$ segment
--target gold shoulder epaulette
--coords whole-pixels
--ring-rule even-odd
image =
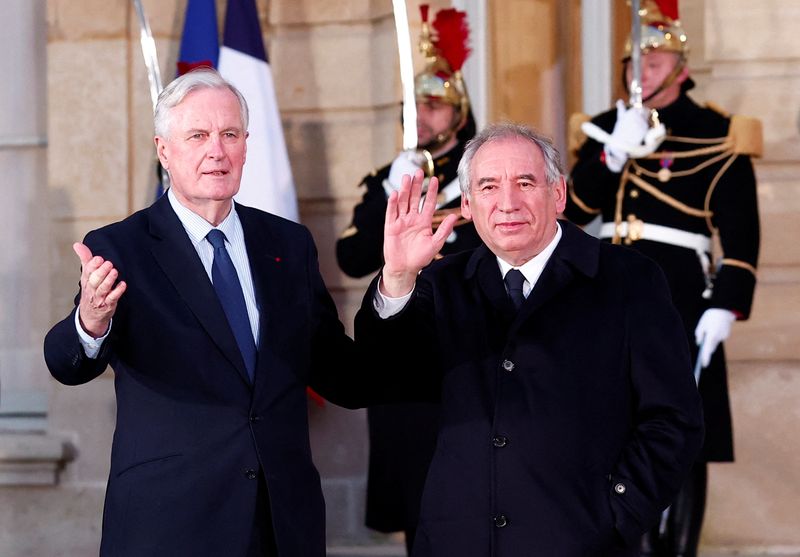
[[[761,121],[755,118],[741,115],[734,115],[731,119],[729,130],[729,136],[733,143],[734,152],[738,154],[748,155],[754,157],[761,157],[763,154],[763,134]]]
[[[587,137],[581,128],[582,124],[590,120],[590,116],[584,113],[574,113],[569,117],[568,132],[568,151],[572,153],[577,153],[587,139]]]
[[[350,237],[353,236],[358,233],[358,229],[354,226],[351,225],[351,226],[344,230],[339,237],[339,239],[345,239]]]
[[[710,100],[705,106],[709,109],[727,118],[731,116],[729,112],[728,112],[720,106]]]

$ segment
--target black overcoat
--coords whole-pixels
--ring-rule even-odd
[[[653,262],[626,248],[602,243],[568,223],[561,223],[564,235],[518,315],[505,291],[495,256],[485,246],[435,262],[421,273],[411,300],[399,315],[381,321],[371,304],[377,283],[372,285],[356,318],[356,343],[372,353],[383,388],[397,396],[441,395],[442,417],[435,455],[427,478],[414,552],[414,557],[520,557],[534,555],[569,557],[636,555],[639,537],[654,523],[680,487],[702,443],[702,410],[691,372],[687,342],[662,273]]]

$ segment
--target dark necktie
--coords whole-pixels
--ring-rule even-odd
[[[254,376],[256,360],[256,348],[249,320],[243,292],[240,284],[238,275],[224,243],[225,237],[224,233],[217,229],[212,229],[207,235],[208,240],[214,248],[214,255],[212,267],[212,282],[242,355],[251,383]]]
[[[523,285],[525,278],[523,274],[517,269],[512,269],[506,273],[504,280],[508,290],[509,295],[513,303],[516,310],[519,310],[525,299],[523,292]]]

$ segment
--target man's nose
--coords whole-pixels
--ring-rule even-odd
[[[500,189],[499,209],[505,212],[512,212],[518,209],[520,204],[520,197],[518,189],[514,184],[504,184]]]
[[[224,151],[220,135],[212,134],[209,137],[207,153],[208,158],[217,159],[224,157]]]

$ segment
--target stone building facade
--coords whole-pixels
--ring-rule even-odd
[[[70,246],[91,229],[125,217],[152,201],[155,178],[150,96],[140,51],[138,22],[129,0],[4,0],[4,84],[0,89],[0,160],[4,181],[0,218],[12,235],[0,257],[0,556],[80,556],[96,554],[115,411],[111,371],[82,388],[63,387],[49,378],[41,357],[41,340],[49,325],[69,311],[76,288],[79,266]],[[728,110],[761,118],[765,133],[765,157],[756,163],[763,232],[759,283],[751,321],[736,325],[728,345],[737,463],[711,466],[709,511],[702,539],[706,548],[726,551],[758,549],[777,554],[800,554],[797,502],[800,498],[800,316],[800,148],[800,42],[794,34],[800,23],[800,5],[795,1],[683,0],[681,6],[693,44],[691,61],[698,100],[711,99]],[[341,275],[334,260],[334,243],[361,194],[357,182],[370,169],[390,161],[399,147],[399,84],[390,0],[257,0],[302,214],[317,241],[323,273],[348,327],[367,283]],[[358,545],[383,540],[362,527],[367,447],[364,413],[311,405],[312,441],[327,497],[331,546]],[[162,75],[173,76],[186,0],[143,0],[157,44]],[[487,120],[497,116],[490,99],[503,91],[505,74],[495,71],[481,77],[488,92]],[[560,1],[512,0],[526,12],[551,17]],[[485,0],[489,49],[500,19],[491,19],[508,0]],[[564,135],[565,119],[555,118],[544,131],[559,137]],[[408,1],[413,26],[418,2]],[[222,22],[225,1],[216,2]],[[433,7],[447,7],[449,1],[437,0]],[[500,61],[514,70],[514,59]]]

